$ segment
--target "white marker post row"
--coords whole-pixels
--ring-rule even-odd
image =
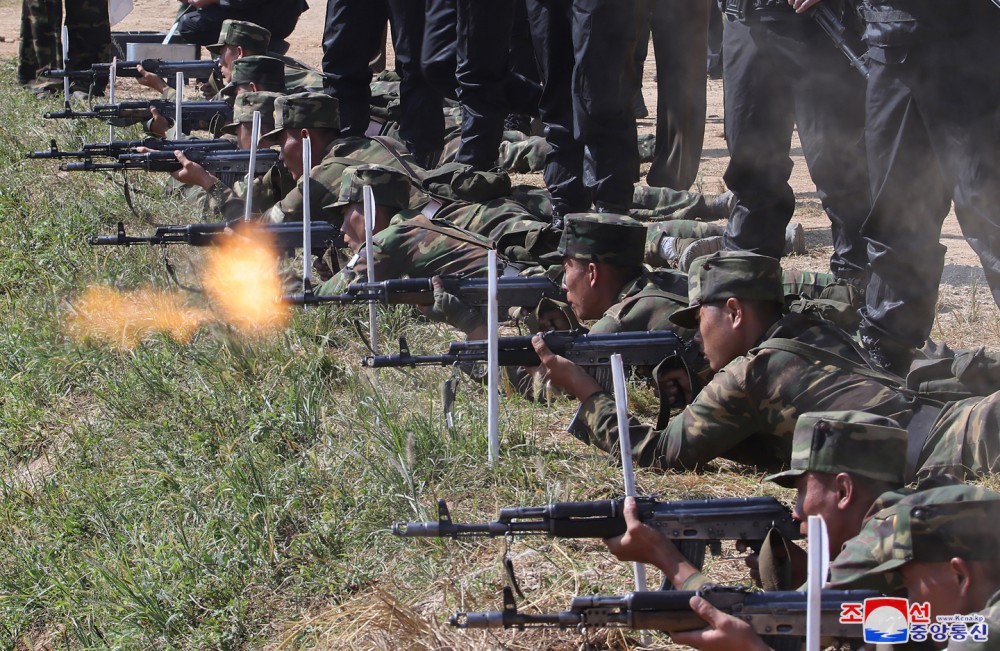
[[[312,284],[311,253],[312,249],[311,234],[310,176],[312,167],[311,138],[307,136],[302,139],[302,164],[303,168],[302,177],[303,213],[303,293],[307,295],[312,292]]]
[[[362,189],[365,226],[365,250],[367,277],[369,283],[376,283],[374,264],[373,233],[376,210],[372,187],[365,184]],[[369,305],[369,331],[370,343],[373,354],[378,354],[379,348],[377,330],[377,305],[372,301]]]
[[[248,173],[246,177],[246,187],[244,213],[244,222],[251,222],[252,212],[253,183],[255,174],[257,151],[257,143],[260,136],[260,123],[261,119],[260,112],[255,110],[252,117],[252,125]],[[304,148],[303,157],[303,161],[305,164],[306,153]]]
[[[808,560],[807,587],[807,610],[806,651],[820,651],[821,597],[822,588],[826,580],[829,563],[829,549],[828,534],[825,522],[821,516],[810,515],[807,522]]]
[[[488,253],[488,299],[487,312],[488,334],[487,340],[488,388],[488,462],[491,467],[496,465],[499,454],[499,432],[498,425],[499,391],[498,338],[499,320],[497,294],[497,252],[491,248]]]

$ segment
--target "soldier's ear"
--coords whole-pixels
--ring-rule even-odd
[[[836,492],[837,503],[837,507],[842,510],[846,510],[851,504],[856,493],[852,478],[849,473],[841,472],[834,477],[834,488]]]
[[[972,569],[968,561],[959,557],[954,557],[949,562],[949,569],[957,584],[956,588],[959,595],[964,596],[968,595],[972,590],[972,586],[974,582]]]
[[[600,278],[600,270],[597,264],[590,261],[587,265],[586,272],[588,283],[591,287],[595,287],[598,283]]]

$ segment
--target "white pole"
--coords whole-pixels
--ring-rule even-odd
[[[303,223],[303,290],[305,294],[311,291],[312,283],[312,264],[311,253],[312,249],[311,236],[310,178],[312,162],[310,137],[306,136],[302,141],[302,164],[303,168],[302,179]],[[255,111],[255,116],[259,129],[259,116]]]
[[[257,148],[257,144],[260,134],[260,125],[261,117],[259,111],[254,111],[252,118],[252,127],[250,148],[249,167],[246,179],[246,190],[244,212],[244,221],[250,222],[252,214],[252,206],[253,184],[255,173]],[[306,161],[306,152],[309,148],[303,148],[303,165]],[[303,178],[308,179],[307,174]],[[304,214],[308,209],[304,208]]]
[[[808,519],[808,554],[806,651],[819,651],[820,647],[821,597],[822,587],[825,582],[829,563],[829,544],[826,526],[822,517],[810,515]]]
[[[372,187],[367,185],[363,187],[363,201],[365,224],[365,235],[366,241],[365,246],[366,264],[368,283],[376,283],[374,264],[373,231],[376,209]],[[377,331],[377,305],[372,301],[369,305],[369,332],[371,348],[376,355],[379,349]]]
[[[175,139],[181,139],[183,134],[182,123],[182,110],[184,87],[184,73],[179,71],[176,75],[175,87],[176,91],[175,96]]]
[[[629,431],[628,409],[628,401],[625,374],[621,355],[616,353],[611,356],[611,367],[619,433],[619,445],[621,454],[625,495],[634,497],[636,493],[635,480]],[[642,563],[635,562],[633,566],[635,589],[644,592],[647,588],[647,582],[645,568]],[[651,644],[651,637],[645,632],[641,639],[643,645]]]
[[[69,34],[68,27],[64,24],[61,31],[63,64],[63,71],[69,71],[69,59],[68,55],[69,49]],[[64,99],[66,107],[69,107],[70,97],[70,80],[68,74],[64,78],[63,84],[64,86]]]
[[[113,57],[109,71],[109,104],[115,104],[115,90],[117,75],[117,56]],[[114,125],[109,123],[109,143],[114,140]]]
[[[499,322],[497,292],[497,252],[491,248],[488,253],[488,297],[487,314],[488,336],[488,355],[487,359],[488,371],[488,459],[490,466],[495,466],[499,456],[499,439],[498,418],[499,384],[498,345],[498,326]]]

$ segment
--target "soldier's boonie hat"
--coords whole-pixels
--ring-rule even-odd
[[[277,99],[274,105],[274,129],[261,137],[276,136],[284,129],[319,128],[340,129],[339,110],[339,104],[336,99],[324,93],[305,92],[282,96]]]
[[[996,526],[1000,513],[1000,494],[978,486],[956,485],[917,492],[899,502],[892,523],[891,547],[887,545],[888,557],[871,569],[868,573],[882,573],[892,571],[909,562],[945,562],[956,556],[971,561],[1000,559],[1000,529]]]
[[[675,312],[669,317],[672,322],[683,327],[696,328],[699,307],[705,303],[733,298],[774,302],[784,304],[783,288],[780,264],[777,259],[741,251],[721,251],[696,259],[688,270],[689,286],[689,307]]]
[[[639,222],[627,216],[608,213],[572,213],[565,216],[563,231],[557,250],[559,256],[590,262],[612,264],[627,267],[641,265],[644,257],[647,228]]]
[[[232,121],[222,127],[221,133],[234,134],[241,123],[251,124],[254,112],[259,110],[261,117],[261,134],[273,130],[274,101],[282,95],[280,93],[261,91],[254,91],[241,94],[235,98]]]
[[[783,472],[766,477],[766,481],[772,481],[784,487],[792,487],[796,478],[810,471],[834,474],[846,472],[899,486],[904,484],[907,437],[906,432],[894,419],[858,411],[805,412],[798,419],[794,428],[790,468]]]
[[[267,52],[271,36],[270,31],[252,22],[228,19],[223,22],[220,32],[219,42],[205,47],[211,52],[216,54],[226,45],[238,46],[256,52]]]
[[[354,203],[363,203],[363,186],[371,186],[376,205],[390,208],[397,211],[409,208],[410,193],[412,185],[410,177],[400,170],[385,166],[372,164],[348,167],[343,172],[338,200],[323,208],[335,208]]]
[[[260,55],[241,57],[233,63],[231,81],[220,92],[225,96],[236,95],[237,86],[252,83],[262,86],[284,89],[285,85],[285,69],[284,64],[281,60],[271,57]]]

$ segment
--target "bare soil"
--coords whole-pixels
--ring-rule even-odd
[[[955,345],[1000,345],[1000,315],[988,292],[978,258],[963,239],[953,212],[945,222],[941,240],[948,246],[939,303],[939,316],[933,336]],[[828,220],[822,210],[813,184],[809,176],[796,135],[793,139],[792,158],[794,164],[791,181],[797,200],[795,220],[804,225],[809,253],[788,258],[783,263],[790,268],[820,270],[826,269],[832,249]],[[723,131],[723,97],[721,81],[707,80],[708,94],[707,124],[700,175],[695,188],[714,195],[725,190],[722,176],[729,159]],[[318,67],[322,56],[322,36],[326,3],[317,0],[300,18],[297,28],[289,38],[290,54]],[[167,31],[172,24],[177,5],[173,0],[134,0],[134,11],[122,22],[112,28],[116,31]],[[0,0],[0,57],[16,57],[20,19],[20,2],[16,0]],[[649,53],[643,78],[644,97],[651,116],[638,121],[640,130],[647,133],[655,129],[656,98],[653,55]],[[541,175],[527,175],[517,180],[542,185]],[[390,45],[388,59],[391,67],[392,57]]]

